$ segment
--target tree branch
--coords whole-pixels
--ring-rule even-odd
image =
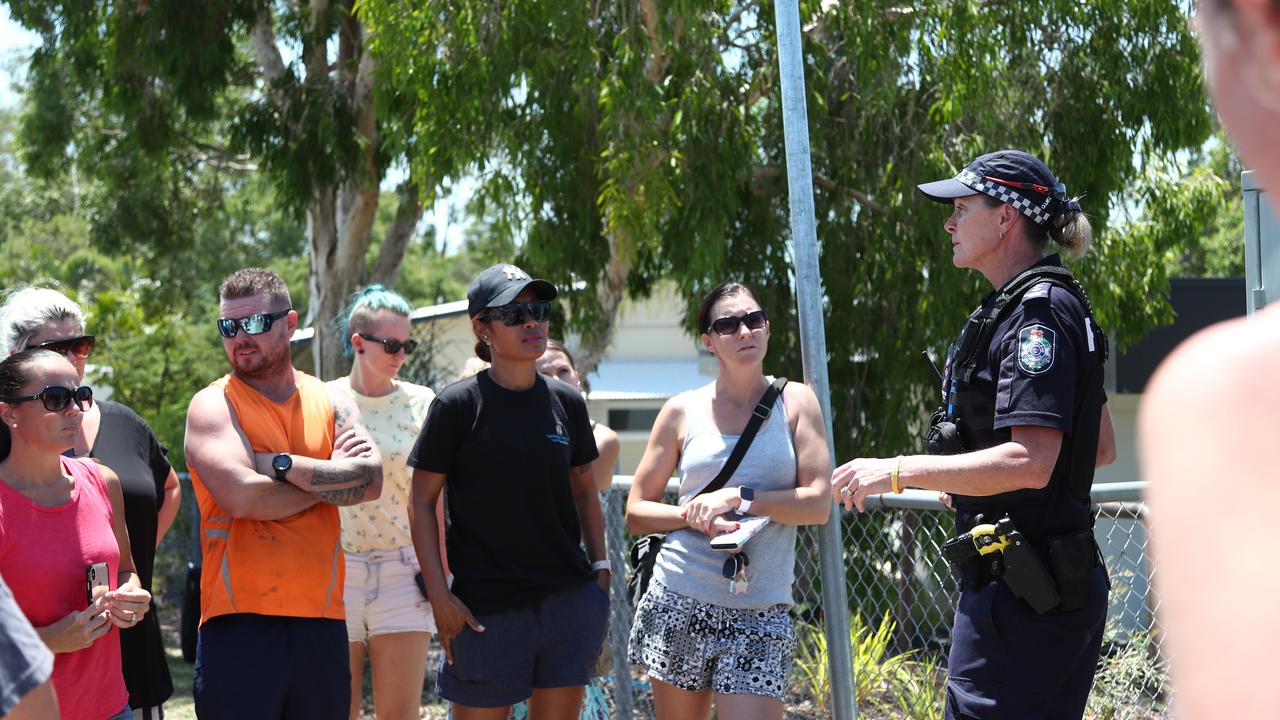
[[[276,41],[273,20],[269,3],[263,3],[258,10],[250,38],[255,57],[268,87],[268,96],[277,109],[283,109],[284,99],[278,87],[280,80],[288,73]]]
[[[403,183],[399,189],[400,199],[394,219],[389,228],[381,248],[370,282],[391,286],[395,284],[409,243],[424,211],[417,185],[410,180]]]
[[[854,189],[840,186],[832,180],[819,173],[814,172],[812,178],[813,184],[825,191],[844,194],[852,198],[862,206],[879,214],[889,215],[891,211],[888,207],[873,200],[864,192]],[[778,194],[777,181],[784,175],[781,167],[772,165],[756,167],[753,172],[752,183],[752,192],[757,195],[763,196]]]
[[[650,55],[645,64],[644,75],[647,80],[655,84],[659,82],[666,73],[670,60],[669,56],[662,50],[659,34],[659,11],[656,4],[656,0],[640,0],[640,7],[645,31],[650,43]]]
[[[303,43],[304,62],[309,81],[317,81],[328,74],[328,50],[327,46],[328,34],[324,32],[330,4],[328,0],[311,0],[310,7],[310,24],[304,32]]]

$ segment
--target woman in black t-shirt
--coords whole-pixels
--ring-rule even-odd
[[[137,413],[124,404],[98,399],[86,408],[73,455],[92,457],[118,474],[125,504],[125,517],[137,574],[144,590],[151,591],[156,548],[176,517],[180,500],[180,485],[163,447],[150,427]],[[85,334],[84,314],[80,307],[60,292],[47,288],[24,288],[11,293],[0,308],[0,338],[7,356],[29,348],[46,348],[67,357],[83,382],[87,359],[95,347],[95,336]],[[123,671],[132,709],[140,710],[143,718],[160,718],[162,704],[173,693],[157,613],[147,613],[136,626],[122,630],[120,638]]]
[[[582,394],[567,384],[539,376],[534,363],[546,349],[550,301],[556,297],[556,287],[509,264],[486,268],[469,287],[468,300],[478,355],[492,366],[439,392],[408,461],[414,470],[410,512],[412,535],[446,659],[438,675],[438,694],[453,703],[457,720],[505,719],[512,704],[529,698],[532,716],[575,719],[603,640],[608,611],[609,564],[605,557],[602,516],[591,469],[597,452]],[[435,509],[443,488],[445,492],[446,542],[453,583],[448,585],[440,564]]]

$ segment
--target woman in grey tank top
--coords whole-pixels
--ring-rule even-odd
[[[657,718],[709,717],[713,700],[719,717],[766,719],[783,717],[783,702],[795,648],[795,633],[789,615],[795,560],[796,526],[826,523],[829,513],[830,456],[818,402],[811,389],[799,383],[788,383],[730,480],[721,490],[697,495],[721,470],[771,380],[762,373],[770,334],[769,323],[752,290],[740,283],[726,282],[713,289],[701,304],[698,316],[702,345],[719,360],[719,376],[712,384],[680,394],[667,402],[657,418],[627,502],[627,526],[632,533],[668,532],[655,566],[653,580],[637,608],[629,650],[629,661],[645,667],[652,681]],[[730,583],[720,572],[731,553],[710,548],[710,539],[738,526],[740,518],[767,516],[771,521],[744,546],[751,564]],[[674,473],[680,480],[679,505],[662,503],[664,488]]]

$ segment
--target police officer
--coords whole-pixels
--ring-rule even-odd
[[[999,526],[1000,535],[1022,543],[981,556],[967,536],[957,547],[972,556],[955,568],[962,587],[952,635],[945,717],[1008,720],[1082,718],[1101,644],[1109,584],[1093,537],[1089,495],[1095,467],[1114,459],[1114,437],[1102,383],[1107,340],[1093,317],[1087,297],[1056,254],[1047,254],[1050,240],[1075,257],[1087,251],[1092,233],[1080,206],[1045,164],[1026,152],[1006,150],[980,156],[953,178],[917,186],[927,198],[954,206],[944,228],[951,236],[954,265],[980,271],[994,289],[971,316],[948,354],[942,389],[942,405],[928,434],[929,455],[853,460],[835,470],[832,495],[848,509],[864,510],[865,496],[913,487],[938,491],[954,502],[958,534]]]

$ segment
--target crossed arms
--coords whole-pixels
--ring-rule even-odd
[[[293,463],[283,482],[276,481],[270,464],[277,451],[255,453],[224,393],[216,387],[207,387],[194,396],[188,411],[185,448],[187,460],[219,505],[233,517],[260,520],[277,520],[296,514],[320,502],[338,505],[352,505],[379,497],[382,483],[382,457],[369,436],[354,401],[344,392],[329,390],[334,410],[334,445],[330,459],[321,459],[292,455]]]

